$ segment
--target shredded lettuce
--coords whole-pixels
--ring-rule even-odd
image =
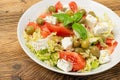
[[[55,43],[56,45],[55,41],[52,40],[48,40],[48,48],[49,52],[54,52],[55,50]]]
[[[97,60],[92,61],[91,65],[92,69],[94,69],[98,67],[99,67],[99,63],[100,65],[99,60],[95,59]]]
[[[111,31],[112,31],[115,24],[113,24],[111,19],[110,18],[107,13],[104,13],[103,18],[99,18],[99,21],[102,22],[107,22],[107,23],[109,27],[109,31],[103,34],[104,38],[105,37],[111,36]]]
[[[88,71],[92,71],[91,70],[96,68],[99,67],[99,61],[95,56],[91,55],[90,56],[90,57],[86,59],[86,65],[84,69],[83,68],[82,72]]]
[[[25,30],[23,34],[23,35],[25,39],[27,42],[32,41],[36,41],[42,38],[42,36],[40,34],[40,29],[39,28],[37,29],[36,30],[33,34],[34,35],[30,35],[26,34]]]
[[[36,51],[36,55],[40,60],[44,61],[45,60],[49,60],[51,55],[48,51],[48,49],[42,49],[44,50],[40,50]]]
[[[57,52],[51,53],[50,58],[50,59],[43,61],[52,66],[56,66],[57,64],[57,62],[59,58],[59,54]]]
[[[30,49],[31,52],[36,53],[35,49],[34,48],[31,44],[30,42],[26,42],[26,46]]]

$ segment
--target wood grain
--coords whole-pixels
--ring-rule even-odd
[[[91,76],[79,77],[81,76],[72,76],[64,75],[57,73],[54,72],[44,68],[41,66],[37,64],[27,56],[20,46],[18,41],[17,38],[16,30],[17,28],[17,24],[21,16],[25,11],[27,9],[32,5],[40,1],[41,0],[0,0],[0,80],[120,80],[120,63],[116,65],[116,66],[109,70],[102,73]],[[120,17],[120,0],[94,0],[108,7],[118,14]]]

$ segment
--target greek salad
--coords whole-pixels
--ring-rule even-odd
[[[103,14],[103,18],[98,17],[95,13],[94,11],[88,11],[84,9],[77,5],[78,4],[74,1],[69,2],[67,5],[63,5],[59,0],[55,5],[52,5],[48,7],[48,9],[37,18],[36,21],[30,21],[26,26],[23,34],[26,42],[26,45],[30,50],[32,52],[36,55],[38,59],[46,63],[63,71],[68,72],[81,72],[90,71],[97,68],[101,65],[103,65],[106,63],[110,62],[111,60],[110,56],[113,52],[118,43],[114,38],[114,35],[112,31],[114,26],[111,21],[107,14]]]

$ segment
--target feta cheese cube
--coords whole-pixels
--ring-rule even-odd
[[[53,16],[46,16],[44,19],[45,21],[52,24],[56,24],[57,22],[57,18]]]
[[[45,39],[41,39],[35,42],[31,42],[31,44],[35,50],[46,49],[48,46],[47,41],[49,40]]]
[[[96,18],[93,16],[89,14],[86,16],[86,20],[88,25],[92,30],[93,28],[97,23],[97,18]]]
[[[57,67],[66,72],[71,71],[73,67],[72,63],[69,62],[63,59],[59,59],[57,63]]]
[[[100,53],[100,57],[99,58],[100,64],[104,64],[105,63],[110,62],[110,60],[111,60],[109,55],[108,50],[101,50]]]
[[[62,46],[65,50],[66,49],[71,48],[73,43],[72,42],[72,41],[71,37],[65,37],[61,40]]]
[[[49,40],[51,36],[56,35],[56,33],[52,33],[44,39],[40,39],[35,42],[32,41],[30,42],[33,47],[35,50],[39,50],[48,48],[48,40]]]
[[[109,30],[110,29],[107,23],[108,22],[100,22],[102,23],[98,23],[93,30],[95,35],[104,34],[102,33],[107,33]]]

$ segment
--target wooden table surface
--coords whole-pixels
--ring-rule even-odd
[[[41,0],[0,0],[0,80],[120,80],[120,63],[116,65],[116,66],[109,70],[102,73],[90,76],[81,77],[79,76],[71,76],[59,74],[44,68],[39,65],[29,58],[22,49],[20,45],[19,44],[17,37],[16,31],[18,22],[21,16],[25,11],[27,9],[32,5],[40,1]],[[120,0],[94,0],[108,7],[118,14],[120,17]]]

